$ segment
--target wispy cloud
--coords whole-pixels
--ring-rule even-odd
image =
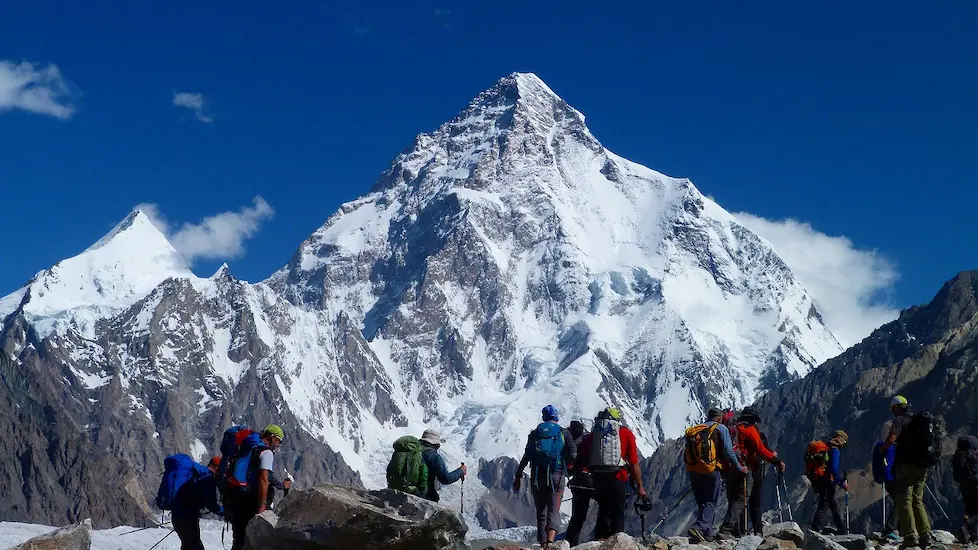
[[[173,97],[173,105],[193,111],[195,119],[203,123],[210,123],[214,121],[214,116],[205,110],[205,99],[202,93],[197,92],[193,93],[183,92],[176,92]]]
[[[237,211],[229,211],[206,217],[198,224],[186,223],[176,229],[166,219],[160,211],[158,205],[151,203],[138,204],[135,209],[141,210],[168,239],[175,249],[190,262],[200,259],[230,259],[241,257],[245,251],[245,241],[257,233],[263,222],[274,216],[274,210],[261,196],[255,196],[252,206],[243,207]]]
[[[18,63],[0,59],[0,111],[18,109],[63,119],[71,119],[76,109],[69,101],[69,89],[67,83],[56,65],[50,64],[44,68],[25,61]]]
[[[736,218],[746,227],[770,243],[778,254],[813,297],[826,325],[844,346],[854,345],[880,326],[896,318],[899,312],[889,300],[894,285],[900,276],[893,263],[876,251],[857,248],[851,240],[843,236],[830,236],[816,230],[810,224],[790,219],[773,221],[745,213],[736,213]]]

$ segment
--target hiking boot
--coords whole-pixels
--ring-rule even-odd
[[[736,540],[738,539],[729,531],[724,531],[722,530],[716,534],[715,540],[719,541]]]
[[[905,536],[899,547],[901,550],[914,547],[920,547],[919,541],[915,533],[906,537]]]
[[[929,532],[925,533],[921,533],[919,536],[919,546],[922,548],[926,548],[932,545],[934,541],[933,540]]]
[[[689,537],[693,543],[698,543],[707,542],[707,539],[701,531],[695,528],[691,528],[688,532]]]

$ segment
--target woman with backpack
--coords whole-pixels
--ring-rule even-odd
[[[845,431],[836,430],[827,442],[817,440],[810,443],[805,457],[806,475],[812,483],[812,488],[816,497],[816,510],[811,525],[811,531],[826,534],[848,533],[843,522],[836,497],[836,488],[842,488],[848,492],[849,488],[845,477],[840,468],[841,456],[841,449],[848,446],[848,437]],[[822,531],[826,515],[829,511],[835,524],[835,530],[828,529]]]
[[[961,539],[962,544],[978,544],[978,437],[967,435],[958,439],[957,448],[952,461],[954,481],[959,484],[962,499],[964,506],[964,520],[961,530],[962,534]]]
[[[531,466],[531,490],[536,510],[538,541],[542,548],[547,548],[555,541],[557,532],[560,527],[560,509],[567,471],[576,459],[577,451],[573,438],[569,431],[558,424],[559,416],[557,409],[552,405],[548,405],[542,409],[542,422],[529,434],[524,454],[514,477],[513,490],[517,493],[520,489],[523,475],[527,465]]]

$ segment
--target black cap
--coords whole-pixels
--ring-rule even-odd
[[[571,420],[569,427],[569,431],[576,436],[582,434],[586,431],[586,427],[581,421],[577,420]]]
[[[750,421],[760,423],[761,419],[757,410],[749,406],[744,408],[740,416],[741,420]]]

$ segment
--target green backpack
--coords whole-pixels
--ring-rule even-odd
[[[420,441],[415,437],[408,435],[396,440],[393,445],[394,452],[387,468],[387,478],[388,488],[393,489],[423,497],[426,495],[428,487],[428,469],[422,457],[423,448]]]

